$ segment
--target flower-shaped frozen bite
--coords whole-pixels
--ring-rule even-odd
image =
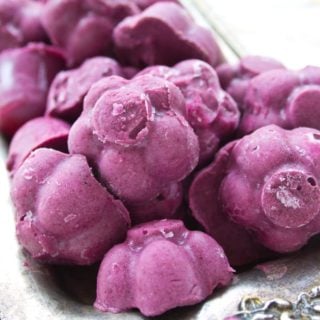
[[[214,161],[208,166],[199,172],[193,180],[189,190],[189,204],[192,215],[200,224],[208,234],[212,236],[223,248],[232,266],[240,266],[249,264],[271,256],[271,252],[257,242],[251,234],[243,227],[235,223],[229,218],[227,213],[224,208],[224,204],[220,199],[220,192],[221,186],[228,172],[230,155],[237,142],[233,141],[228,144],[217,153]]]
[[[86,60],[79,68],[59,72],[53,81],[50,88],[48,98],[46,114],[62,118],[71,122],[77,119],[82,110],[84,97],[92,85],[103,77],[114,75],[118,75],[122,76],[122,70],[120,65],[113,59],[105,57],[97,57]]]
[[[29,120],[44,115],[48,89],[51,82],[56,74],[64,67],[64,59],[60,52],[53,47],[48,46],[41,44],[31,44],[25,47],[3,51],[0,55],[0,132],[11,137],[20,126]]]
[[[187,230],[180,220],[163,220],[140,225],[130,230],[125,242],[114,247],[107,253],[100,267],[97,283],[97,298],[94,306],[102,311],[119,312],[133,308],[138,308],[145,316],[155,316],[175,307],[195,304],[205,299],[217,287],[229,284],[232,278],[232,270],[222,249],[212,238],[201,232]]]
[[[70,127],[68,124],[58,119],[47,117],[40,117],[29,121],[22,126],[15,134],[10,144],[9,149],[7,163],[7,167],[9,171],[13,172],[18,169],[31,152],[41,147],[52,148],[63,152],[67,152],[67,140]]]
[[[198,137],[200,146],[200,165],[212,159],[219,146],[221,141],[225,140],[231,136],[237,127],[239,122],[239,112],[236,104],[230,96],[221,89],[217,75],[214,69],[208,64],[200,60],[187,60],[172,67],[160,66],[152,66],[145,69],[137,75],[148,74],[161,77],[170,81],[180,88],[185,98],[185,110],[186,118]]]
[[[227,63],[221,65],[217,67],[217,71],[222,88],[226,90],[235,100],[238,104],[240,109],[244,108],[243,107],[243,102],[250,80],[254,77],[260,74],[270,70],[279,69],[284,69],[284,67],[281,63],[274,59],[260,56],[246,56],[241,58],[238,64],[234,65]]]
[[[47,37],[45,32],[40,22],[40,18],[44,6],[42,3],[30,0],[0,0],[0,52],[5,49],[17,47],[21,46],[31,41],[36,42],[45,41]]]
[[[184,107],[184,99],[179,89],[172,83],[160,78],[147,75],[128,80],[115,76],[104,78],[91,87],[84,101],[84,111],[71,128],[68,144],[70,152],[87,156],[90,162],[94,167],[101,182],[106,186],[116,195],[130,205],[152,200],[173,183],[181,181],[194,169],[198,162],[199,154],[199,146],[197,137],[182,114]]]
[[[179,4],[168,2],[160,2],[151,6],[138,15],[124,19],[114,30],[113,36],[118,57],[123,61],[138,66],[153,65],[157,64],[172,65],[186,59],[200,59],[206,61],[214,67],[223,61],[223,56],[212,34],[212,32],[196,24],[185,10]]]
[[[244,113],[240,125],[239,130],[241,134],[247,134],[263,126],[270,124],[275,124],[284,128],[290,129],[302,126],[320,129],[320,68],[310,66],[298,71],[284,70],[275,70],[266,72],[254,78],[250,81],[244,102]]]
[[[114,244],[123,240],[130,222],[127,210],[119,200],[115,200],[106,189],[97,182],[92,173],[84,156],[80,155],[69,155],[50,149],[43,148],[35,151],[29,156],[15,174],[12,183],[12,197],[16,212],[16,228],[19,241],[26,250],[35,258],[42,261],[53,263],[66,263],[86,265],[99,261],[103,256]]]
[[[273,125],[262,128],[236,142],[229,155],[226,173],[220,183],[219,192],[219,200],[225,211],[233,221],[242,226],[251,230],[262,244],[271,249],[278,252],[289,252],[301,248],[308,240],[312,236],[320,231],[320,167],[318,161],[320,154],[320,132],[316,130],[307,128],[300,128],[289,131]]]
[[[138,13],[139,10],[133,2],[129,0],[106,0],[102,1],[98,0],[49,0],[46,5],[42,19],[43,24],[52,42],[56,45],[64,48],[69,66],[79,65],[87,58],[107,53],[111,50],[112,44],[112,32],[115,25],[127,16]]]

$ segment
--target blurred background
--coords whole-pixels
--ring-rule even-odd
[[[251,54],[269,56],[277,59],[284,63],[288,68],[299,68],[303,67],[307,64],[320,66],[320,0],[222,0],[193,0],[197,5],[204,16],[211,21],[212,25],[220,34],[233,48],[240,55]]]

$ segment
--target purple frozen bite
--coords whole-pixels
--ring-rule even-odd
[[[162,220],[140,225],[130,230],[124,243],[117,245],[106,254],[100,268],[97,281],[97,298],[94,306],[99,310],[117,313],[137,307],[144,316],[153,316],[161,314],[173,308],[180,306],[192,305],[200,302],[210,295],[215,288],[229,284],[232,278],[232,270],[222,249],[214,239],[204,233],[197,231],[188,231],[180,220]]]
[[[59,264],[63,263],[67,264],[88,265],[101,260],[104,254],[115,244],[123,240],[130,222],[128,213],[121,201],[115,199],[94,177],[85,157],[81,155],[68,155],[55,150],[42,148],[35,151],[29,156],[15,174],[12,183],[12,198],[16,212],[16,230],[18,239],[22,246],[36,259],[40,261]]]

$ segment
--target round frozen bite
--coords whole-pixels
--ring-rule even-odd
[[[291,129],[302,126],[320,129],[320,68],[310,66],[298,71],[284,70],[275,70],[264,73],[252,79],[249,84],[245,100],[245,110],[240,125],[239,130],[241,134],[247,134],[263,126],[270,124],[275,124],[287,129]]]
[[[195,304],[200,302],[210,295],[215,288],[229,284],[232,278],[232,270],[222,249],[214,239],[201,232],[187,230],[180,220],[162,220],[140,225],[130,230],[124,243],[117,245],[107,253],[100,267],[97,282],[97,295],[95,307],[102,311],[119,312],[133,308],[137,308],[146,316],[153,316],[161,314],[175,307]]]
[[[84,156],[80,155],[69,155],[50,149],[43,148],[35,151],[29,156],[15,174],[12,183],[12,198],[16,213],[16,230],[18,239],[22,246],[36,259],[44,262],[88,265],[101,260],[104,254],[115,244],[123,240],[130,222],[128,213],[121,201],[117,200],[102,186],[95,179]]]
[[[224,180],[228,173],[229,163],[232,151],[237,142],[233,141],[228,144],[217,153],[215,159],[210,165],[199,172],[193,180],[189,190],[189,204],[192,215],[200,224],[208,234],[215,238],[218,243],[222,246],[232,266],[240,266],[249,264],[270,257],[271,253],[267,249],[257,242],[253,236],[243,227],[233,222],[228,215],[225,209],[224,204],[220,199],[220,192]]]
[[[230,63],[225,63],[217,67],[217,71],[222,88],[226,90],[235,100],[238,104],[239,108],[243,109],[243,102],[250,80],[256,76],[267,71],[277,69],[283,69],[285,68],[281,63],[274,59],[266,57],[258,56],[246,56],[241,58],[238,64],[234,65],[228,64]]]
[[[290,252],[301,248],[312,236],[320,232],[320,169],[318,162],[320,155],[320,132],[316,130],[307,128],[300,128],[289,131],[273,125],[260,128],[250,135],[246,136],[237,142],[230,153],[227,171],[220,185],[219,197],[221,204],[231,219],[239,225],[249,229],[262,244],[271,249],[278,252]]]
[[[64,59],[60,52],[53,47],[40,44],[31,44],[25,47],[3,51],[0,55],[0,131],[7,136],[12,136],[19,127],[29,120],[44,115],[48,90],[51,82],[56,74],[65,67]]]
[[[121,61],[137,66],[142,66],[159,64],[172,65],[183,60],[190,59],[198,59],[206,61],[214,67],[223,61],[223,56],[211,32],[195,23],[186,11],[180,5],[170,2],[159,2],[146,9],[141,13],[123,20],[114,30],[113,36],[117,54]]]
[[[214,69],[208,64],[200,60],[187,60],[172,67],[160,66],[152,66],[145,69],[137,75],[148,74],[160,77],[168,80],[175,84],[182,92],[185,98],[185,110],[186,118],[198,137],[200,146],[200,164],[203,164],[213,159],[214,154],[218,149],[220,143],[228,139],[234,133],[238,126],[240,113],[235,102],[226,92],[221,89],[217,75]]]
[[[109,53],[111,52],[112,44],[112,32],[115,25],[127,16],[135,14],[139,12],[137,6],[130,0],[105,1],[95,0],[49,0],[46,5],[42,18],[42,22],[49,36],[52,43],[64,49],[67,57],[68,66],[73,66],[78,65],[88,58]]]
[[[0,52],[6,49],[22,46],[29,42],[42,42],[47,39],[46,34],[40,22],[40,18],[44,6],[40,1],[24,0],[0,0],[0,19],[1,23],[0,28]]]
[[[113,59],[105,57],[97,57],[86,60],[79,68],[59,72],[53,81],[50,88],[48,98],[46,114],[62,118],[71,122],[75,121],[78,118],[82,111],[83,105],[83,100],[90,87],[101,78],[113,75],[117,75],[121,76],[122,74],[121,66]]]
[[[10,144],[9,149],[7,163],[7,167],[10,172],[14,173],[28,156],[33,151],[41,147],[52,148],[63,152],[67,152],[67,140],[70,127],[69,124],[57,119],[49,117],[40,117],[29,121],[22,126],[15,134]]]
[[[197,137],[183,115],[184,105],[184,99],[179,89],[172,83],[160,78],[146,75],[129,80],[116,76],[102,79],[91,87],[84,101],[84,111],[71,128],[68,143],[70,153],[85,155],[93,165],[101,182],[128,205],[134,205],[153,200],[172,184],[179,182],[189,175],[196,166],[199,158],[199,146]],[[154,220],[151,215],[149,220]]]

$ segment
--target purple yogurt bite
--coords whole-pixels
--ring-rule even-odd
[[[213,159],[214,154],[218,149],[220,143],[230,137],[238,127],[240,113],[235,102],[226,92],[221,89],[217,75],[214,69],[208,64],[200,60],[187,60],[172,67],[160,66],[152,66],[143,70],[143,71],[137,75],[149,74],[163,78],[172,82],[181,90],[185,98],[185,110],[186,118],[194,130],[199,139],[200,151],[200,158],[199,163],[203,164]]]
[[[189,190],[189,204],[192,216],[196,219],[208,234],[215,238],[218,243],[222,246],[232,266],[240,266],[249,264],[271,256],[271,252],[257,242],[251,234],[243,227],[236,224],[229,218],[224,205],[220,198],[220,194],[223,182],[228,173],[230,157],[233,149],[238,141],[233,141],[228,144],[218,152],[215,159],[210,165],[199,172],[193,180]]]
[[[86,60],[80,67],[72,70],[62,71],[57,74],[51,85],[48,96],[46,115],[49,115],[64,119],[70,122],[74,122],[78,118],[82,111],[83,107],[83,99],[93,84],[104,77],[115,75],[123,76],[123,73],[121,67],[115,60],[105,57],[97,57]]]
[[[130,222],[128,213],[121,201],[117,200],[101,185],[96,181],[84,156],[80,155],[69,155],[50,149],[41,148],[35,151],[29,156],[15,174],[12,183],[12,198],[16,213],[16,230],[18,239],[21,244],[34,258],[43,262],[88,265],[101,260],[104,254],[115,244],[123,240]]]
[[[111,52],[112,46],[112,31],[116,24],[126,17],[138,13],[139,9],[131,0],[103,0],[51,0],[47,2],[42,19],[43,24],[49,36],[52,43],[64,49],[67,57],[68,66],[75,66],[80,64],[86,59],[94,56],[103,55]]]
[[[285,68],[281,63],[274,59],[260,56],[246,56],[241,58],[238,64],[234,65],[228,64],[230,63],[225,63],[217,67],[217,71],[222,88],[226,90],[235,100],[238,104],[241,109],[243,108],[243,102],[250,80],[256,76],[267,71],[277,69],[283,69]]]
[[[13,174],[21,165],[31,152],[39,148],[43,147],[55,149],[63,152],[67,152],[67,141],[70,125],[61,120],[49,117],[40,117],[29,121],[19,128],[13,137],[9,147],[7,163],[7,169]]]
[[[40,44],[30,44],[26,47],[7,50],[0,54],[0,132],[9,137],[13,135],[18,128],[26,122],[36,117],[42,116],[44,114],[48,90],[53,79],[57,72],[64,68],[65,64],[64,58],[56,48]]]
[[[320,190],[319,186],[320,178],[320,167],[318,161],[320,154],[320,131],[308,128],[300,128],[292,130],[285,130],[273,124],[262,128],[236,142],[229,156],[226,174],[220,184],[219,193],[219,202],[232,220],[240,226],[247,228],[253,233],[260,243],[273,250],[282,253],[294,251],[306,244],[309,238],[320,231]]]
[[[0,52],[6,49],[22,46],[29,42],[41,42],[47,40],[46,34],[40,22],[40,18],[44,5],[41,3],[29,0],[0,0]]]
[[[302,126],[320,129],[320,68],[310,66],[298,71],[286,70],[275,70],[264,73],[252,79],[249,84],[245,99],[245,108],[239,129],[240,134],[247,134],[263,126],[270,124],[275,124],[286,129],[291,129]]]
[[[133,206],[148,202],[157,204],[156,198],[162,194],[163,190],[174,184],[179,182],[189,175],[196,166],[199,158],[199,146],[197,137],[183,115],[184,105],[184,99],[179,89],[172,83],[160,78],[147,75],[128,80],[117,76],[104,78],[92,86],[84,100],[84,111],[71,128],[68,144],[71,153],[86,155],[95,169],[100,180],[107,187],[128,206]],[[132,209],[131,214],[134,221],[139,218]],[[168,212],[163,212],[164,217],[168,217]],[[153,220],[152,214],[148,220]]]
[[[139,14],[125,19],[114,29],[113,37],[118,58],[125,63],[131,64],[138,67],[142,66],[159,64],[168,65],[172,65],[183,60],[190,59],[198,59],[206,61],[214,67],[223,61],[223,56],[213,36],[211,31],[199,26],[194,22],[189,14],[179,4],[168,2],[160,2],[153,5]]]
[[[116,313],[137,307],[144,316],[156,316],[176,307],[196,304],[208,297],[216,287],[228,285],[232,278],[232,270],[222,249],[215,240],[204,233],[197,231],[188,231],[180,220],[162,220],[140,225],[128,231],[127,239],[124,243],[117,245],[106,254],[100,267],[97,282],[97,295],[95,306],[98,310]]]

